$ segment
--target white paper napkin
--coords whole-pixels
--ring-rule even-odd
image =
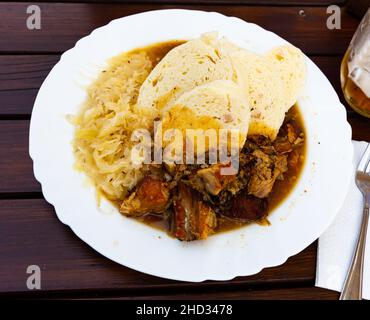
[[[362,219],[363,209],[363,196],[355,184],[355,171],[368,143],[364,142],[353,141],[354,151],[353,173],[347,196],[341,209],[332,224],[319,239],[317,262],[316,282],[316,286],[337,291],[341,291],[356,245]],[[364,271],[363,286],[363,299],[370,299],[370,228],[368,228],[367,242]]]

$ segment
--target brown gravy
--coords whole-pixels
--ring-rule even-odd
[[[186,42],[185,40],[170,40],[172,41],[161,42],[144,47],[135,49],[129,52],[132,53],[145,53],[153,63],[153,69],[157,63],[161,61],[164,56],[173,48]]]
[[[288,166],[288,171],[284,173],[284,179],[275,181],[273,188],[267,199],[268,199],[268,215],[282,203],[289,195],[294,188],[299,178],[305,163],[306,139],[302,146],[297,147],[294,152],[297,152],[297,159],[298,161],[297,166],[294,167]],[[304,135],[306,137],[303,121],[298,105],[294,105],[287,113],[286,117],[291,117],[295,125]],[[240,223],[233,221],[225,219],[219,218],[218,220],[219,224],[216,230],[217,232],[226,231],[247,225],[244,223]],[[263,225],[269,225],[268,219],[258,222]]]

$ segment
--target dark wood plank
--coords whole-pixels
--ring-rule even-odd
[[[13,91],[19,89],[23,90],[39,88],[46,77],[54,65],[59,61],[60,57],[59,55],[2,55],[0,58],[0,92],[7,91]]]
[[[193,291],[163,295],[147,295],[131,297],[116,295],[107,297],[103,297],[89,298],[95,300],[126,300],[130,299],[141,300],[184,300],[188,299],[195,300],[210,300],[214,301],[221,300],[339,300],[339,293],[334,291],[324,289],[311,286],[311,287],[286,288],[255,290],[242,290],[236,289],[228,291],[223,290],[194,292]]]
[[[155,297],[145,296],[138,299],[188,299],[211,300],[220,300],[224,299],[235,300],[339,300],[339,293],[334,291],[313,287],[307,287],[305,288],[288,288],[264,290],[236,290],[223,292],[188,293]]]
[[[220,12],[230,16],[234,16],[257,24],[280,35],[309,54],[343,54],[358,24],[359,20],[343,12],[342,17],[342,30],[330,30],[326,28],[326,20],[328,16],[325,7],[304,7],[304,14],[300,14],[301,7],[277,7],[251,6],[226,6],[216,5],[212,6],[190,5],[116,4],[77,4],[39,3],[42,14],[42,29],[29,31],[26,27],[26,11],[27,3],[0,3],[0,52],[60,52],[72,47],[77,40],[88,34],[94,29],[107,23],[113,19],[148,10],[172,8],[186,8]]]
[[[25,193],[32,192],[40,192],[41,190],[39,183],[35,179],[33,173],[32,162],[28,153],[28,141],[29,121],[12,121],[0,121],[0,194],[3,198],[7,196],[1,193],[8,193],[12,195],[17,192]]]
[[[347,1],[347,4],[346,9],[349,13],[354,15],[360,18],[362,18],[370,7],[370,1],[368,0],[350,0],[352,1]]]
[[[60,58],[60,55],[0,55],[0,115],[5,115],[9,116],[18,115],[29,115],[32,110],[33,103],[36,97],[38,89],[52,68]]]
[[[352,112],[348,112],[347,118],[352,128],[352,139],[357,140],[363,140],[369,142],[370,142],[370,119],[365,117],[361,116],[353,111]]]
[[[33,89],[26,89],[8,90],[0,91],[0,118],[4,118],[25,116],[29,118],[32,111],[33,105],[38,92],[38,88]]]
[[[214,288],[237,288],[250,289],[261,286],[276,286],[294,284],[314,285],[316,254],[316,244],[313,244],[296,256],[291,258],[282,266],[266,269],[257,275],[249,277],[239,277],[231,281],[223,282],[208,281],[200,284],[196,284],[167,280],[143,274],[119,265],[101,256],[75,236],[69,228],[61,223],[56,217],[53,207],[40,198],[31,200],[0,200],[0,293],[7,293],[11,292],[26,293],[26,269],[28,265],[35,264],[41,267],[42,273],[42,292],[46,293],[51,291],[66,292],[73,290],[84,290],[93,294],[101,290],[118,290],[123,291],[127,294],[145,290],[151,295],[163,293],[165,289],[174,289],[178,290],[199,288],[203,289]]]
[[[0,56],[0,117],[3,115],[30,115],[35,97],[38,89],[51,69],[59,59],[61,55],[19,55],[15,56],[9,55]],[[340,85],[339,72],[342,56],[311,56],[311,58],[325,74],[336,90],[343,103],[345,102]]]
[[[246,5],[254,5],[277,6],[287,6],[291,5],[310,6],[326,6],[335,4],[340,5],[345,4],[346,0],[109,0],[109,2],[116,3],[142,3],[175,4],[207,4],[211,5],[220,4],[231,5],[235,4]],[[67,3],[104,3],[104,0],[63,0],[62,2]],[[40,0],[37,2],[61,2],[60,0]],[[33,2],[35,1],[29,0],[24,0],[21,2]]]

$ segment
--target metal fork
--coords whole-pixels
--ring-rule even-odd
[[[357,168],[355,181],[357,186],[364,196],[364,209],[360,233],[357,242],[356,250],[352,259],[351,265],[346,278],[342,293],[340,296],[340,300],[362,300],[362,290],[363,270],[365,251],[367,229],[369,217],[370,195],[370,145],[369,143]]]

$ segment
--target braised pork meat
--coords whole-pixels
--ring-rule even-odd
[[[153,175],[148,175],[140,182],[138,186],[130,195],[130,196],[123,201],[120,208],[120,212],[128,216],[132,216],[137,217],[147,214],[152,213],[161,213],[165,211],[168,206],[170,193],[167,184],[160,177]]]
[[[221,215],[226,218],[242,222],[251,222],[261,220],[267,216],[267,212],[268,206],[267,199],[263,199],[250,195],[245,192],[240,192],[239,194],[231,199],[229,207],[221,212]]]
[[[255,150],[252,154],[255,159],[255,163],[251,171],[250,180],[248,186],[248,193],[253,195],[259,198],[266,198],[270,193],[274,185],[276,179],[280,177],[283,173],[287,171],[287,155],[269,155],[264,153],[260,150]]]
[[[211,207],[201,200],[202,199],[199,193],[184,183],[180,182],[177,187],[178,191],[177,195],[174,198],[173,206],[174,210],[171,220],[171,230],[173,235],[178,239],[187,241],[199,239],[206,239],[209,234],[213,233],[217,223],[217,219],[215,213],[211,208]]]
[[[217,196],[220,192],[232,182],[236,180],[236,175],[234,174],[230,175],[222,174],[222,168],[229,167],[229,164],[215,164],[208,167],[196,170],[194,174],[189,177],[189,183],[192,187],[205,195]]]

